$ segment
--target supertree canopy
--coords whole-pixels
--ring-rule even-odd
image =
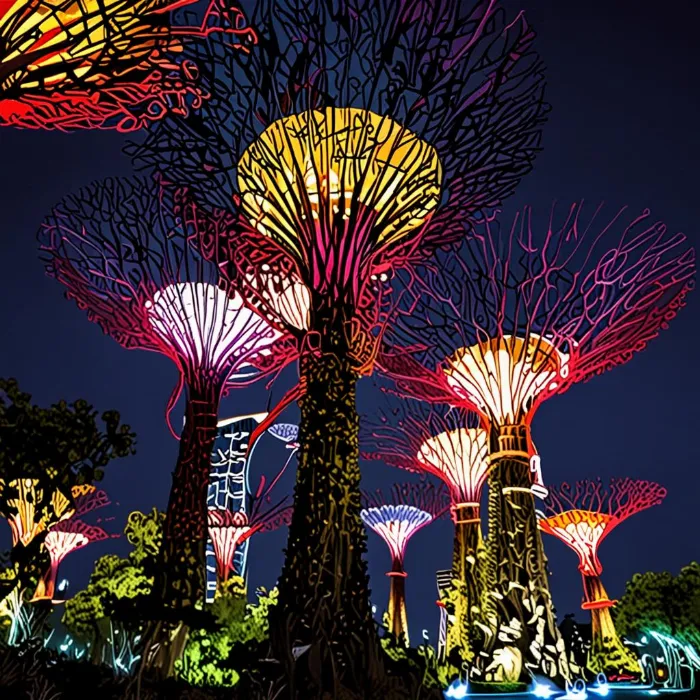
[[[183,43],[208,36],[214,32],[222,33],[232,47],[245,50],[255,42],[255,33],[245,26],[240,11],[229,0],[207,0],[203,14],[191,27],[171,22],[170,13],[178,8],[195,4],[199,0],[7,0],[0,4],[0,125],[67,130],[82,128],[116,128],[121,131],[130,131],[161,118],[168,113],[187,114],[191,106],[197,108],[208,95],[199,84],[197,64],[182,56]]]
[[[532,49],[533,33],[521,16],[511,22],[492,0],[438,2],[378,0],[369,7],[337,0],[244,2],[260,44],[246,56],[211,42],[202,54],[196,46],[193,60],[212,69],[207,79],[217,86],[218,102],[205,104],[197,119],[175,119],[159,123],[143,144],[133,150],[139,165],[159,168],[178,183],[188,187],[200,213],[187,218],[202,231],[223,226],[229,233],[226,275],[243,280],[255,303],[299,340],[302,388],[299,463],[294,512],[272,635],[282,658],[289,658],[289,645],[319,644],[324,648],[321,684],[329,684],[332,667],[341,681],[357,687],[366,671],[351,670],[379,650],[369,607],[360,506],[355,385],[359,375],[371,371],[389,306],[381,291],[391,269],[467,233],[475,212],[501,202],[530,168],[539,147],[540,131],[547,109],[542,99],[543,79],[539,59]],[[348,561],[344,577],[336,577],[334,561]],[[297,659],[297,670],[315,653]]]
[[[363,523],[383,539],[390,551],[392,566],[387,574],[390,578],[390,589],[388,609],[388,629],[396,639],[408,646],[409,640],[405,593],[405,579],[407,575],[404,566],[404,556],[409,540],[421,529],[446,513],[449,507],[449,500],[444,488],[438,488],[427,482],[421,483],[394,485],[388,497],[379,490],[372,492],[363,492],[361,516]]]
[[[49,554],[50,565],[44,576],[40,579],[33,600],[52,600],[55,593],[55,586],[59,565],[68,554],[91,543],[111,537],[104,529],[86,523],[79,518],[86,514],[110,504],[108,496],[103,490],[98,490],[94,485],[85,484],[72,487],[71,492],[74,507],[60,521],[50,525],[43,541],[43,545]]]
[[[483,486],[488,476],[488,431],[482,428],[477,415],[464,409],[410,400],[399,401],[388,398],[385,409],[378,411],[377,417],[365,422],[362,439],[363,457],[415,472],[437,476],[449,488],[451,513],[455,528],[452,569],[452,584],[448,591],[448,599],[439,603],[448,609],[449,621],[446,643],[448,652],[454,659],[457,654],[465,660],[473,661],[475,624],[486,616],[489,601],[483,583],[485,568],[480,511]]]
[[[202,259],[180,234],[178,221],[172,214],[169,195],[161,182],[136,179],[112,179],[87,187],[56,206],[40,231],[41,252],[49,274],[67,287],[66,295],[88,312],[88,317],[126,348],[140,348],[165,354],[176,364],[181,379],[167,406],[170,415],[184,383],[187,393],[184,428],[168,506],[162,553],[164,572],[159,586],[164,606],[187,609],[205,596],[205,552],[207,533],[207,491],[212,447],[217,428],[217,415],[220,397],[236,380],[245,384],[285,359],[283,335],[245,305],[239,293],[218,280],[216,265]]]
[[[0,478],[0,513],[6,518],[11,529],[13,548],[20,544],[26,547],[33,541],[36,536],[43,532],[51,525],[74,514],[69,495],[59,488],[52,489],[40,484],[39,479],[27,478],[18,478],[6,482]]]
[[[598,549],[602,541],[612,530],[629,517],[650,507],[661,504],[666,495],[666,489],[654,482],[630,479],[612,479],[607,489],[600,480],[576,482],[574,486],[564,483],[555,488],[549,487],[549,495],[545,502],[545,515],[539,519],[539,527],[543,532],[555,536],[576,552],[583,581],[584,597],[582,608],[591,611],[592,625],[592,645],[588,664],[591,671],[616,676],[629,673],[639,676],[641,672],[638,660],[621,642],[616,632],[610,610],[616,601],[610,600],[600,578],[603,568],[598,558]]]
[[[237,548],[253,535],[261,531],[271,531],[288,524],[291,519],[291,507],[286,503],[286,499],[273,505],[266,505],[267,497],[258,496],[254,501],[249,513],[238,511],[234,512],[223,508],[208,508],[208,521],[209,533],[213,546],[217,564],[217,577],[220,584],[227,581],[234,569],[234,557]]]
[[[386,372],[397,380],[400,391],[416,398],[476,409],[490,429],[489,532],[502,533],[490,540],[496,575],[494,585],[502,597],[498,638],[516,646],[528,666],[556,677],[545,658],[549,648],[561,648],[552,610],[532,490],[531,461],[534,451],[529,428],[539,403],[574,384],[629,360],[663,329],[681,306],[693,283],[695,255],[682,234],[670,235],[663,224],[651,222],[648,211],[629,219],[624,209],[600,225],[600,209],[587,221],[581,205],[573,205],[559,223],[554,210],[544,235],[538,238],[532,228],[530,210],[526,210],[503,236],[495,219],[485,216],[472,239],[459,250],[441,253],[409,281],[381,363]]]

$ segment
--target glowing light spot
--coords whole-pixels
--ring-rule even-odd
[[[549,698],[554,696],[559,692],[557,689],[553,688],[548,684],[543,683],[535,682],[531,690],[532,696],[538,698]]]
[[[260,316],[243,305],[243,299],[237,293],[231,296],[214,285],[201,283],[179,283],[168,286],[154,294],[150,308],[145,302],[148,320],[156,334],[179,356],[184,358],[197,367],[218,370],[244,364],[277,340],[281,335]]]

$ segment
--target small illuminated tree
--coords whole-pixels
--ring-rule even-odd
[[[262,531],[272,531],[284,525],[288,525],[291,518],[291,508],[280,504],[266,508],[254,508],[250,514],[241,511],[233,512],[229,510],[220,508],[209,508],[208,513],[208,523],[209,533],[213,546],[216,559],[218,585],[227,582],[234,569],[234,557],[237,548],[256,533]]]
[[[42,487],[38,479],[25,478],[12,480],[6,483],[0,479],[0,492],[6,505],[6,516],[11,529],[13,548],[20,544],[26,547],[33,541],[36,536],[43,532],[51,525],[71,516],[74,511],[69,497],[61,491]]]
[[[244,59],[210,44],[208,55],[193,58],[216,66],[212,78],[220,97],[216,105],[204,105],[201,123],[176,119],[161,123],[134,152],[139,165],[158,168],[179,184],[190,187],[200,211],[188,220],[200,228],[223,226],[229,231],[227,276],[245,281],[247,293],[273,321],[296,336],[300,353],[300,445],[294,513],[271,633],[279,658],[290,659],[290,646],[321,645],[324,673],[320,680],[300,671],[316,653],[305,654],[288,673],[311,683],[329,684],[333,668],[338,679],[359,689],[378,647],[370,609],[366,568],[361,559],[367,539],[360,518],[358,437],[355,391],[358,376],[370,373],[389,308],[381,290],[392,269],[468,233],[475,212],[500,203],[532,165],[547,108],[542,99],[543,82],[539,58],[531,49],[534,35],[521,15],[511,23],[492,0],[404,3],[380,0],[367,7],[335,0],[311,0],[303,5],[289,0],[252,0],[242,3],[259,38],[259,48]],[[340,576],[335,562],[345,562]]]
[[[545,515],[538,520],[541,531],[559,538],[578,555],[584,593],[582,608],[591,612],[592,626],[592,643],[588,668],[595,673],[603,672],[607,675],[641,674],[639,663],[634,654],[621,643],[615,628],[610,610],[616,601],[610,600],[600,578],[603,568],[598,557],[598,549],[604,538],[626,519],[650,507],[661,504],[666,495],[666,489],[654,482],[630,479],[612,479],[607,490],[600,481],[579,481],[572,487],[566,482],[555,488],[550,487],[548,497],[545,501]]]
[[[376,419],[367,419],[363,434],[363,457],[378,460],[409,471],[436,476],[449,488],[451,516],[455,526],[452,568],[452,585],[448,594],[449,600],[439,602],[449,608],[450,621],[446,641],[448,654],[455,648],[467,662],[473,659],[474,624],[487,616],[488,600],[484,589],[485,567],[480,513],[482,490],[488,475],[488,432],[479,426],[479,419],[474,413],[441,405],[433,405],[408,399],[403,401],[387,401],[387,410],[380,410]]]
[[[90,186],[60,203],[45,221],[40,233],[41,251],[49,274],[67,287],[66,296],[88,312],[88,317],[126,348],[140,348],[164,354],[176,364],[180,379],[167,407],[168,418],[185,384],[187,391],[184,426],[171,490],[164,530],[162,579],[157,586],[164,607],[178,608],[191,607],[205,595],[205,552],[207,532],[207,494],[212,446],[216,435],[219,400],[235,380],[245,385],[286,357],[284,338],[259,315],[245,306],[239,293],[219,281],[216,265],[202,259],[181,235],[178,219],[172,214],[169,192],[160,182],[137,179],[112,179]]]
[[[244,50],[256,41],[254,33],[244,26],[241,12],[227,0],[207,0],[203,20],[196,26],[179,26],[170,20],[170,12],[199,0],[7,0],[0,4],[0,124],[28,128],[53,128],[63,130],[86,128],[115,128],[121,131],[131,131],[161,118],[168,113],[187,115],[190,107],[200,107],[203,98],[210,97],[199,85],[197,64],[182,57],[183,43],[218,32],[224,34],[231,45]]]
[[[55,586],[57,578],[58,568],[68,554],[91,543],[107,539],[111,536],[102,528],[85,523],[80,518],[86,514],[110,504],[109,498],[105,492],[92,485],[85,484],[71,488],[71,493],[75,506],[74,510],[65,518],[54,524],[49,526],[43,544],[49,555],[50,563],[49,568],[45,575],[41,578],[33,599],[38,600],[52,600],[55,593]]]
[[[527,668],[555,678],[566,673],[562,642],[555,624],[534,501],[530,426],[540,403],[573,385],[629,360],[635,352],[642,350],[675,315],[693,284],[696,257],[683,234],[670,235],[663,224],[650,222],[648,210],[630,220],[623,210],[599,225],[600,207],[588,221],[581,205],[574,205],[559,223],[554,210],[541,238],[533,232],[529,208],[517,218],[509,233],[502,234],[494,218],[485,217],[471,239],[460,250],[441,253],[406,282],[400,313],[390,332],[381,365],[398,383],[399,391],[413,397],[477,410],[490,428],[489,449],[492,468],[489,478],[489,537],[496,578],[492,583],[500,597],[497,638],[518,651],[524,660],[520,679],[527,680]],[[550,660],[547,650],[557,648],[557,659]],[[611,232],[618,227],[623,231],[615,237]]]
[[[379,490],[372,492],[363,491],[361,516],[363,523],[383,539],[390,551],[392,566],[387,574],[390,578],[389,602],[387,611],[388,621],[388,629],[397,641],[409,647],[409,639],[405,592],[405,579],[407,575],[404,566],[405,551],[409,541],[419,530],[445,514],[450,506],[445,490],[424,482],[412,484],[394,484],[388,498]]]

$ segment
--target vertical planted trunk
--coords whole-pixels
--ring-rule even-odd
[[[188,390],[185,423],[181,439],[177,464],[174,472],[164,527],[162,552],[164,569],[160,589],[160,595],[164,605],[174,608],[190,607],[204,599],[206,584],[207,492],[211,467],[211,453],[216,435],[218,406],[220,391],[217,386],[205,386],[189,385]]]
[[[44,576],[39,579],[36,591],[33,600],[53,600],[55,593],[55,587],[57,576],[57,565],[52,562]]]
[[[145,632],[141,671],[147,669],[159,678],[174,676],[175,662],[181,657],[188,635],[188,627],[181,620],[194,610],[195,602],[204,601],[206,586],[207,497],[212,449],[216,434],[220,389],[215,383],[203,385],[193,381],[188,386],[185,422],[164,525],[161,558],[153,588],[154,608],[161,608],[160,621],[148,625]]]
[[[464,503],[453,506],[452,513],[455,528],[453,554],[453,576],[450,596],[452,600],[454,620],[448,624],[447,639],[447,647],[448,655],[454,648],[458,649],[463,660],[471,661],[474,652],[473,637],[473,623],[481,607],[482,588],[480,584],[480,573],[477,558],[481,540],[479,505],[475,503]]]
[[[497,633],[495,637],[496,648],[511,648],[523,662],[520,675],[521,681],[527,682],[530,676],[528,670],[541,673],[560,682],[568,678],[568,666],[563,641],[556,624],[548,583],[545,558],[541,535],[538,527],[534,496],[531,489],[529,442],[529,427],[525,425],[492,427],[490,439],[491,471],[489,477],[489,543],[495,589]]]
[[[588,668],[595,673],[603,672],[606,676],[629,675],[640,677],[641,669],[638,659],[621,641],[616,631],[611,613],[614,603],[610,600],[599,576],[583,573],[584,592],[585,600],[581,608],[591,611],[591,637],[592,643],[589,657]]]
[[[392,565],[392,569],[387,574],[390,578],[390,588],[388,610],[388,615],[389,629],[394,636],[399,642],[409,646],[409,642],[406,605],[405,592],[405,580],[407,575],[403,569],[403,564],[401,560],[395,560]]]
[[[305,393],[300,402],[299,456],[294,498],[294,509],[289,531],[284,567],[279,582],[279,603],[271,618],[271,634],[275,655],[285,663],[291,697],[322,697],[325,691],[333,697],[340,685],[359,694],[365,693],[379,658],[379,646],[369,600],[368,577],[363,555],[366,550],[366,534],[360,515],[359,421],[355,405],[357,374],[351,365],[342,317],[320,318],[317,312],[315,327],[323,329],[319,350],[304,353],[300,362],[301,379],[305,384]],[[291,649],[303,649],[307,648],[296,660]]]

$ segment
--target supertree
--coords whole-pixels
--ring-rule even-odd
[[[565,482],[556,488],[550,487],[548,497],[545,501],[545,514],[539,519],[539,527],[543,532],[555,536],[576,552],[583,581],[584,594],[582,608],[591,611],[592,631],[592,644],[588,666],[592,672],[615,676],[627,673],[639,676],[641,672],[638,660],[621,642],[614,627],[611,610],[616,601],[610,600],[600,578],[603,568],[598,557],[598,549],[604,538],[626,519],[650,507],[661,504],[666,495],[666,489],[654,482],[630,479],[611,479],[608,488],[599,480],[579,481],[572,486]]]
[[[67,287],[66,296],[88,312],[88,317],[126,348],[140,348],[167,355],[179,369],[179,382],[167,405],[168,417],[185,385],[186,389],[185,423],[169,499],[162,551],[162,572],[155,588],[160,593],[163,610],[190,608],[205,595],[205,551],[207,535],[207,491],[220,397],[237,381],[243,386],[276,365],[277,357],[285,357],[283,336],[256,313],[244,305],[241,296],[218,278],[216,264],[202,259],[180,234],[178,219],[172,214],[170,193],[162,182],[139,179],[110,179],[85,188],[61,202],[45,220],[39,235],[47,272]]]
[[[682,234],[670,235],[663,224],[651,222],[648,211],[627,219],[625,208],[599,226],[600,207],[589,220],[577,203],[558,221],[554,208],[543,236],[534,235],[529,208],[517,217],[509,233],[502,234],[495,217],[485,217],[462,249],[441,253],[409,280],[381,362],[386,372],[397,380],[399,390],[412,397],[476,409],[489,427],[490,458],[488,531],[495,578],[492,584],[500,597],[498,640],[508,646],[498,648],[498,654],[513,653],[525,660],[520,675],[525,681],[527,667],[559,677],[565,670],[548,667],[546,649],[562,649],[552,607],[532,488],[531,459],[534,451],[529,428],[539,405],[548,398],[628,360],[658,334],[676,313],[693,285],[695,255]],[[614,228],[622,229],[615,239]]]
[[[483,486],[488,476],[488,431],[482,428],[477,415],[463,409],[411,400],[395,400],[383,385],[387,400],[375,418],[367,419],[363,425],[362,448],[364,457],[414,472],[436,476],[449,488],[450,510],[455,529],[452,566],[452,581],[446,601],[440,601],[448,610],[450,622],[448,626],[446,643],[448,652],[454,659],[455,650],[468,661],[473,660],[475,624],[486,616],[488,603],[483,583],[485,566],[480,513]]]
[[[388,305],[380,290],[393,268],[467,233],[475,212],[500,202],[530,168],[539,147],[540,129],[547,109],[542,99],[543,79],[539,59],[532,49],[533,33],[521,15],[511,23],[492,0],[438,2],[378,0],[370,6],[333,0],[245,2],[260,44],[248,55],[232,54],[210,43],[206,55],[194,54],[193,61],[213,67],[209,79],[219,88],[217,105],[205,104],[200,119],[162,121],[134,152],[138,165],[158,168],[179,183],[190,187],[200,213],[189,216],[190,224],[206,230],[206,220],[229,231],[227,276],[244,280],[252,300],[297,337],[300,359],[300,451],[294,511],[272,632],[274,645],[285,659],[292,644],[322,646],[322,675],[313,681],[332,686],[331,673],[357,691],[376,666],[366,661],[378,648],[370,611],[366,569],[362,561],[366,537],[360,518],[358,450],[355,386],[359,375],[371,372]],[[316,655],[312,652],[297,661],[296,669]],[[340,576],[333,561],[347,563]]]
[[[71,493],[75,506],[69,517],[62,519],[49,527],[44,539],[43,544],[49,555],[50,564],[46,573],[40,580],[33,600],[53,600],[58,568],[68,554],[91,543],[107,539],[111,536],[102,528],[85,522],[80,518],[92,511],[109,505],[110,501],[105,491],[98,490],[95,486],[87,484],[73,487]]]
[[[121,131],[133,131],[170,113],[186,115],[191,107],[198,108],[209,95],[199,85],[197,65],[182,56],[183,42],[204,38],[215,32],[222,33],[231,46],[246,51],[255,43],[255,32],[244,26],[243,17],[237,7],[227,0],[207,0],[203,14],[190,26],[178,24],[170,19],[171,12],[199,0],[8,0],[0,4],[0,124],[20,127],[68,130],[84,128],[115,128]]]
[[[437,488],[429,482],[408,484],[394,484],[388,496],[379,489],[373,492],[363,491],[361,517],[364,524],[382,538],[389,549],[392,562],[391,569],[387,574],[390,578],[389,604],[387,609],[388,629],[398,642],[409,646],[409,639],[405,592],[405,580],[407,576],[404,566],[405,551],[409,541],[418,531],[438,518],[442,517],[449,509],[449,500],[444,488]]]
[[[208,527],[216,558],[218,584],[226,583],[234,569],[234,557],[237,549],[253,535],[261,531],[271,531],[288,524],[291,519],[291,508],[285,501],[272,505],[264,505],[264,499],[258,498],[254,503],[249,513],[242,511],[233,512],[227,509],[219,508],[209,508],[208,513]]]
[[[28,478],[17,478],[6,482],[0,478],[0,502],[1,514],[6,518],[11,529],[13,548],[20,544],[26,548],[32,541],[48,527],[73,514],[70,497],[61,488],[51,488],[46,484],[40,484],[40,479]]]

